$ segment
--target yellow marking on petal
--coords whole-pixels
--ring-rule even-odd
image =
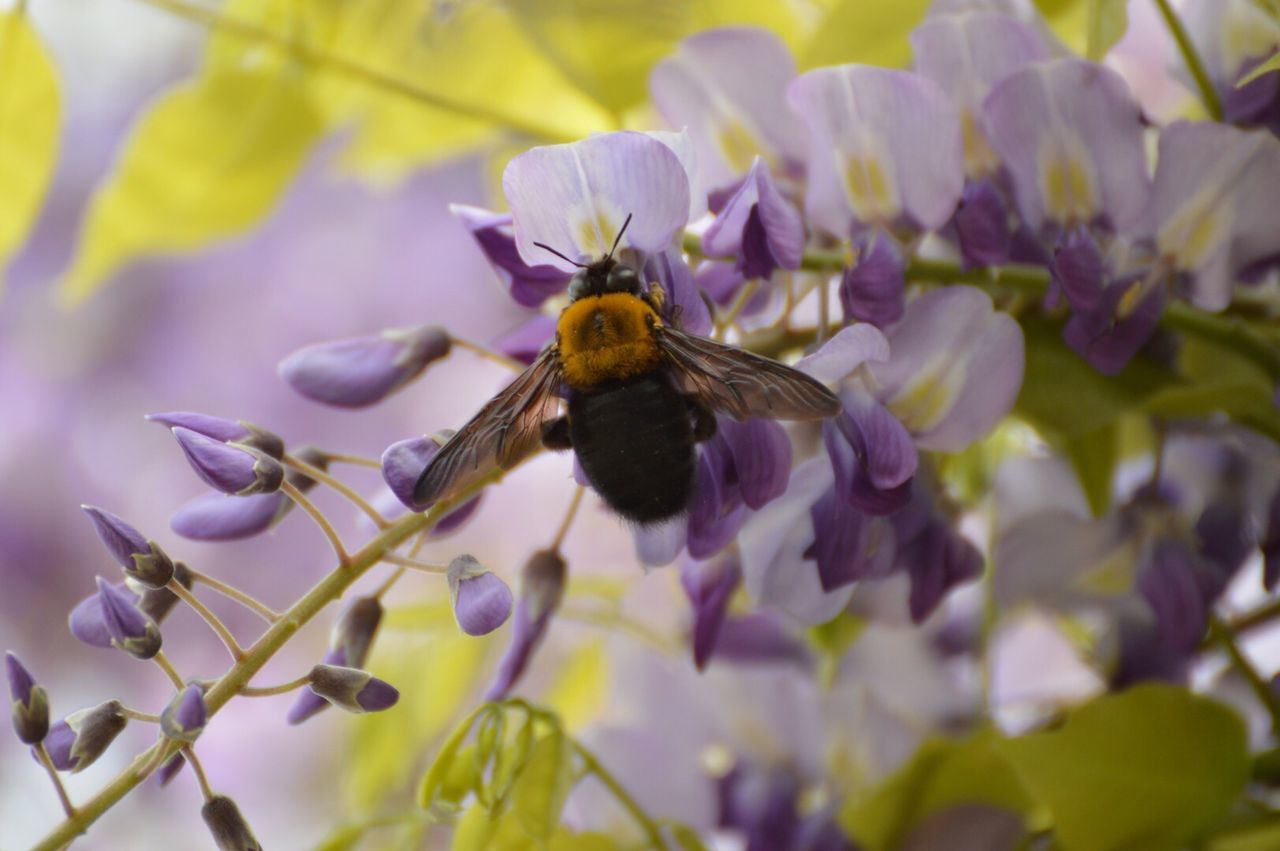
[[[970,177],[981,177],[995,173],[1001,165],[1000,158],[990,145],[976,118],[970,110],[965,110],[961,116],[961,124],[966,175]]]
[[[965,376],[963,367],[944,358],[939,358],[926,365],[904,389],[888,403],[887,407],[908,431],[919,434],[931,430],[953,409],[960,390],[963,386]]]
[[[1182,210],[1163,225],[1157,235],[1157,244],[1162,256],[1171,259],[1176,268],[1189,271],[1198,269],[1208,261],[1231,235],[1233,227],[1233,208],[1226,204],[1216,203],[1222,199],[1218,187],[1206,186],[1184,204]]]
[[[1136,542],[1127,542],[1108,553],[1092,568],[1082,573],[1073,584],[1080,590],[1106,596],[1119,596],[1130,593],[1133,588],[1137,561]]]
[[[864,222],[888,223],[895,219],[901,211],[899,195],[892,171],[884,166],[877,152],[870,151],[862,153],[854,153],[845,160],[843,167],[846,191],[855,215]]]
[[[580,207],[569,215],[573,229],[575,244],[579,251],[591,258],[599,258],[608,253],[617,234],[623,220],[611,210],[605,210],[600,208],[601,200],[596,198],[596,205],[586,209]]]
[[[739,174],[747,172],[750,168],[756,155],[766,148],[742,122],[732,119],[727,119],[720,126],[717,138],[722,155],[732,171]]]
[[[1050,219],[1064,225],[1087,223],[1101,211],[1101,201],[1097,178],[1087,151],[1079,140],[1072,136],[1050,138],[1041,148],[1038,157],[1038,173],[1041,192],[1047,214]]]

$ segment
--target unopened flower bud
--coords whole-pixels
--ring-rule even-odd
[[[270,431],[245,420],[236,421],[192,412],[166,412],[147,415],[148,420],[160,423],[171,428],[181,427],[221,442],[255,449],[278,460],[283,457],[285,446],[283,438]]]
[[[223,795],[215,795],[207,800],[203,806],[201,813],[204,820],[214,838],[219,851],[261,851],[262,846],[256,839],[243,816],[234,802],[230,798]]]
[[[156,777],[158,784],[162,787],[166,786],[181,769],[185,763],[185,759],[181,753],[177,753],[167,761],[156,773]]]
[[[37,684],[32,676],[11,651],[6,656],[6,668],[10,693],[12,698],[11,713],[13,725],[19,739],[26,744],[35,744],[43,740],[48,733],[50,725],[47,695],[43,687]]]
[[[140,659],[150,659],[159,652],[162,642],[160,631],[155,622],[141,611],[127,590],[111,585],[100,577],[97,581],[102,612],[112,645]]]
[[[373,712],[388,709],[398,701],[399,693],[394,687],[362,670],[325,664],[320,664],[313,668],[310,675],[310,687],[314,692],[334,705],[353,713]]]
[[[692,642],[695,665],[700,671],[705,668],[716,648],[733,593],[741,582],[741,568],[734,557],[724,557],[712,561],[698,562],[690,560],[683,563],[680,570],[681,582],[692,606]]]
[[[203,730],[207,720],[207,714],[203,691],[198,685],[192,684],[186,687],[175,696],[161,713],[160,720],[161,729],[165,736],[186,743],[193,743]]]
[[[365,407],[379,402],[421,374],[429,364],[447,355],[451,347],[451,339],[446,331],[436,326],[423,326],[419,328],[386,330],[380,334],[341,340],[305,347],[285,358],[278,367],[279,375],[301,395],[318,402],[341,407]]]
[[[518,601],[515,608],[511,641],[499,665],[497,674],[486,695],[486,700],[498,700],[505,696],[523,674],[533,653],[544,637],[552,615],[561,602],[566,575],[566,564],[559,554],[550,550],[540,550],[532,555],[522,570]]]
[[[128,576],[151,588],[162,588],[173,575],[173,563],[156,542],[146,540],[136,529],[115,514],[93,506],[83,505],[81,507],[93,522],[99,538]]]
[[[169,588],[147,588],[139,586],[131,589],[139,594],[137,608],[159,625],[180,600]],[[189,570],[185,564],[179,561],[174,563],[173,579],[188,590],[192,587],[193,581]],[[126,585],[129,585],[131,580],[126,579]]]
[[[221,442],[182,427],[174,427],[172,431],[192,467],[202,480],[221,492],[237,496],[274,492],[279,490],[284,480],[284,470],[279,462],[262,452]]]
[[[502,579],[491,572],[470,555],[463,555],[456,558],[450,563],[447,576],[456,620],[464,633],[474,636],[486,635],[504,624],[512,612],[513,597],[510,589]]]
[[[345,660],[342,664],[352,667],[363,667],[385,610],[377,597],[365,596],[356,599],[343,611],[335,623],[330,638],[330,647],[336,649],[341,649],[345,655]]]
[[[423,511],[431,506],[415,502],[413,495],[416,482],[431,459],[439,449],[454,433],[450,430],[442,430],[431,435],[403,440],[393,444],[384,451],[382,458],[382,471],[384,480],[399,502],[414,511]],[[436,523],[430,532],[430,537],[440,537],[459,528],[472,515],[483,496],[477,495],[453,509]]]
[[[302,723],[325,709],[330,705],[328,701],[309,688],[301,690],[298,696],[286,715],[286,722],[291,725],[297,725]],[[322,664],[333,666],[346,666],[348,661],[344,649],[330,649],[323,658]]]
[[[97,760],[127,724],[127,718],[119,701],[111,700],[92,708],[79,711],[52,725],[43,743],[55,768],[61,771],[79,772]]]

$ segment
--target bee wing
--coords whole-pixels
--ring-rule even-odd
[[[655,330],[660,350],[682,392],[692,395],[703,406],[713,411],[727,414],[739,421],[752,417],[787,420],[817,420],[833,416],[840,411],[840,400],[824,385],[809,375],[765,357],[667,326],[661,326]]]
[[[562,370],[557,348],[549,347],[529,367],[488,403],[440,448],[414,485],[414,500],[423,506],[449,498],[470,486],[495,468],[510,469],[539,446],[544,424],[557,415],[560,399],[557,393],[561,382]]]

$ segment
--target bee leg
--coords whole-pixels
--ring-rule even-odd
[[[543,447],[552,451],[560,451],[572,449],[572,441],[567,417],[562,416],[545,424],[542,431],[541,440]]]
[[[715,416],[711,411],[694,401],[693,397],[686,396],[686,400],[694,420],[694,443],[700,443],[710,439],[717,433],[717,422]]]

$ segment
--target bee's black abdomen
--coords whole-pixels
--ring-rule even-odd
[[[682,513],[689,504],[695,472],[692,423],[687,402],[662,375],[654,375],[617,387],[588,394],[574,394],[569,402],[569,425],[573,446],[585,473],[606,503],[622,517],[641,524],[661,521]]]

